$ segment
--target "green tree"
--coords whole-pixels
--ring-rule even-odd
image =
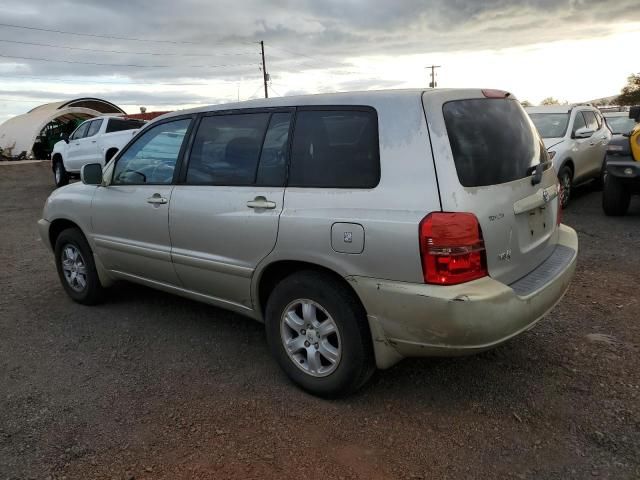
[[[560,103],[558,100],[552,97],[548,97],[544,99],[543,99],[541,103],[541,105],[559,105]]]
[[[636,105],[640,104],[640,73],[630,75],[627,80],[627,85],[622,89],[621,93],[617,98],[616,103],[619,105]]]

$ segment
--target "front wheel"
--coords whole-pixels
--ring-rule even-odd
[[[76,302],[87,305],[92,305],[100,302],[103,296],[103,289],[96,268],[91,249],[86,239],[80,230],[76,228],[70,228],[61,232],[57,238],[55,245],[55,258],[58,274],[63,287],[68,295]]]
[[[63,160],[57,160],[54,164],[53,168],[54,178],[55,184],[58,188],[68,184],[69,182],[69,177],[67,172],[62,161]]]
[[[322,397],[335,397],[347,395],[358,389],[368,380],[375,370],[373,349],[365,311],[353,293],[331,276],[322,272],[302,271],[287,277],[277,285],[268,300],[266,310],[266,335],[271,352],[289,378],[306,391]]]
[[[629,190],[622,182],[612,175],[606,175],[603,191],[602,204],[604,212],[607,216],[620,216],[625,215],[629,207],[631,195]]]

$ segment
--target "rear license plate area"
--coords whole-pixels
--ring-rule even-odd
[[[546,207],[541,207],[531,210],[528,214],[528,219],[529,233],[531,238],[535,239],[540,237],[546,233],[550,228],[548,216]]]

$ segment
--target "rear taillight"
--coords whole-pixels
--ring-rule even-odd
[[[427,215],[421,222],[419,228],[419,237],[423,274],[425,283],[441,285],[450,285],[462,283],[483,277],[488,275],[485,248],[481,230],[476,216],[470,213],[458,213],[434,212]]]
[[[562,192],[562,184],[558,183],[557,186],[557,200],[556,225],[560,225],[562,220],[562,208],[561,204]]]

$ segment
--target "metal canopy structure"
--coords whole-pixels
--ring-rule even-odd
[[[110,102],[97,98],[87,97],[50,103],[39,106],[22,115],[14,117],[0,125],[0,147],[6,156],[18,157],[24,153],[26,157],[32,157],[34,143],[44,128],[50,123],[56,121],[64,123],[77,119],[87,119],[106,114],[126,114],[121,108]]]

